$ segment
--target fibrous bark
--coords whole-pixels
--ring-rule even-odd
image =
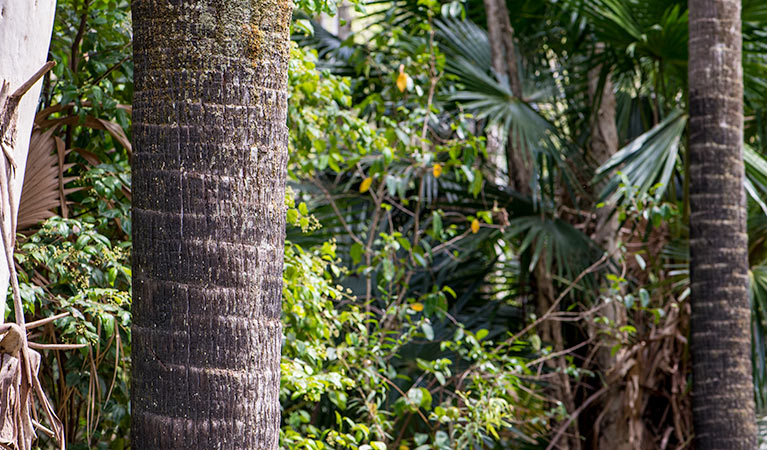
[[[134,299],[132,407],[132,447],[137,450],[176,449],[277,449],[279,425],[279,367],[281,336],[280,311],[285,223],[284,190],[287,156],[287,67],[289,56],[289,23],[293,4],[288,0],[200,0],[196,1],[138,0],[133,2],[135,63],[133,187]]]
[[[693,416],[696,446],[699,450],[720,449],[724,450],[753,449],[757,447],[750,351],[746,214],[746,199],[743,186],[744,168],[742,155],[743,135],[743,91],[741,20],[741,2],[737,0],[690,0],[689,74],[690,130],[690,260],[692,317],[691,322],[691,350],[693,366]]]

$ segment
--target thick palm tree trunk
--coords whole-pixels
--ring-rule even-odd
[[[693,368],[693,416],[697,449],[745,450],[757,448],[750,352],[746,210],[743,185],[744,169],[742,156],[743,134],[743,91],[741,53],[741,0],[690,0],[689,80],[690,116],[690,186],[691,204],[690,231],[692,307],[691,328],[691,345]]]
[[[291,6],[290,0],[137,0],[133,2],[135,67],[133,184],[134,300],[132,410],[132,447],[137,450],[180,449],[277,449],[280,415],[278,395],[281,335],[280,310],[285,219],[284,198],[287,152],[286,104]]]

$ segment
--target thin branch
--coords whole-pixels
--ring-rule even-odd
[[[529,362],[525,364],[526,367],[530,367],[542,362],[562,356],[572,352],[592,342],[594,338],[592,337],[576,345],[566,349],[546,355]]]
[[[124,64],[128,60],[133,56],[129,54],[121,60],[112,66],[101,75],[92,82],[90,84],[94,86],[98,85],[98,83],[108,76],[112,72]]]
[[[67,316],[71,313],[66,312],[60,314],[49,317],[35,321],[27,323],[25,328],[28,330],[42,326],[59,319]]]
[[[18,100],[41,78],[56,65],[56,61],[48,61],[33,75],[25,82],[20,86],[16,90],[10,97],[9,101],[12,100]]]
[[[554,437],[550,442],[546,449],[547,450],[552,450],[558,441],[570,425],[579,415],[584,409],[600,396],[607,391],[607,386],[603,386],[600,390],[596,392],[580,405],[560,427]]]
[[[357,243],[365,248],[365,244],[355,235],[351,228],[345,220],[342,215],[331,195],[329,191],[317,180],[313,180],[313,184],[314,184],[323,192],[339,220],[349,236]]]
[[[27,342],[30,348],[42,350],[71,350],[83,348],[88,347],[88,344],[43,344],[31,342]]]
[[[610,256],[610,254],[605,254],[605,255],[578,275],[557,298],[543,315],[522,330],[505,341],[507,343],[515,341],[542,322],[546,320],[559,305],[560,303],[578,283],[582,279],[587,275],[597,270]],[[499,351],[500,346],[495,348],[495,351]]]

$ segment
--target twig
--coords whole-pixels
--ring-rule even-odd
[[[570,416],[559,428],[553,439],[550,442],[546,449],[547,450],[552,450],[558,441],[573,421],[586,407],[600,396],[607,391],[607,386],[603,386],[600,390],[596,392],[579,406]]]
[[[49,317],[35,321],[27,323],[25,328],[28,330],[42,326],[59,319],[66,317],[71,313],[66,312],[60,314]]]
[[[355,242],[359,244],[365,248],[365,244],[355,235],[341,213],[331,195],[329,191],[317,180],[313,180],[313,184],[314,184],[321,190],[322,190],[327,199],[339,220],[347,233]]]
[[[90,83],[88,84],[95,86],[112,72],[118,68],[128,60],[132,55],[128,54],[130,55],[126,56],[121,60],[112,66],[107,70],[100,76]],[[129,46],[127,43],[125,47]]]
[[[33,75],[24,83],[11,94],[9,100],[18,100],[41,78],[56,65],[56,61],[48,61]]]
[[[460,235],[456,236],[448,241],[445,242],[437,246],[436,246],[432,249],[432,253],[436,254],[444,248],[451,246],[454,243],[461,240],[467,236],[468,236],[471,231],[472,230],[466,230],[465,232]]]
[[[542,362],[567,354],[576,350],[592,342],[594,337],[592,337],[576,345],[566,349],[546,355],[529,362],[524,366],[530,367]]]
[[[605,255],[578,275],[558,297],[544,314],[522,330],[505,341],[505,343],[513,342],[526,334],[530,330],[547,319],[550,314],[558,307],[560,303],[578,283],[583,278],[590,273],[594,271],[606,261],[610,257],[610,253]],[[494,350],[497,351],[500,349],[500,345]]]
[[[83,348],[88,347],[88,344],[43,344],[32,342],[28,342],[28,345],[30,348],[44,350],[71,350]]]
[[[426,418],[420,410],[420,405],[416,405],[398,386],[386,377],[374,371],[369,372],[372,373],[379,377],[389,384],[405,399],[407,403],[416,408],[417,413],[428,426],[430,421]]]

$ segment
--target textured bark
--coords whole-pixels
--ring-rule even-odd
[[[508,77],[509,83],[513,94],[517,96],[521,96],[521,82],[517,65],[516,50],[514,44],[514,32],[510,22],[509,13],[506,4],[504,0],[483,0],[486,9],[487,21],[493,68],[498,74]]]
[[[277,449],[280,415],[278,395],[281,335],[280,312],[285,224],[284,194],[287,154],[287,67],[289,56],[289,22],[293,8],[290,0],[137,0],[133,1],[135,69],[133,185],[134,303],[132,407],[132,447],[137,450],[178,449]]]
[[[56,6],[56,0],[21,1],[17,0],[0,0],[0,88],[5,80],[9,85],[8,95],[13,92],[41,68],[46,61]],[[15,197],[13,211],[17,211],[22,190],[23,179],[32,128],[41,88],[41,83],[36,83],[21,99],[17,112],[16,131],[15,136],[5,136],[1,138],[14,140],[13,154],[17,167],[12,180]],[[9,285],[9,269],[4,258],[0,258],[0,292],[4,299]],[[4,320],[5,303],[3,300],[0,304],[0,324]],[[6,225],[10,226],[10,214],[5,214]]]
[[[692,316],[691,321],[691,348],[693,367],[693,418],[697,450],[720,449],[724,450],[753,449],[757,447],[750,351],[746,214],[746,199],[743,187],[744,168],[742,156],[743,134],[743,93],[741,43],[740,0],[690,0],[689,78],[690,120],[690,183],[691,213],[690,217],[691,285]]]

